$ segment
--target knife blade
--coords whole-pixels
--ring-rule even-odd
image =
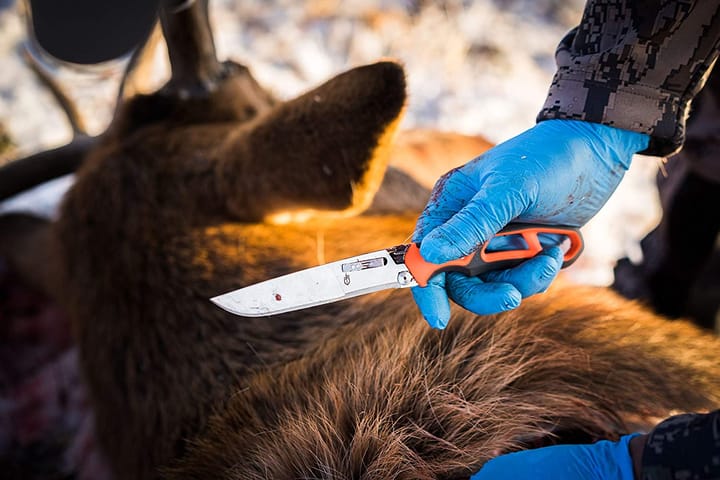
[[[510,223],[477,250],[462,258],[441,264],[435,264],[425,261],[420,254],[418,243],[404,244],[355,256],[291,273],[228,292],[210,299],[215,304],[233,314],[249,317],[269,316],[333,302],[390,288],[404,288],[416,286],[426,286],[430,278],[437,273],[447,271],[457,271],[470,276],[476,276],[489,271],[507,269],[518,265],[543,250],[539,235],[562,235],[566,239],[567,247],[563,260],[563,268],[572,264],[582,252],[584,246],[582,236],[577,227],[518,223]],[[495,250],[488,247],[499,237],[507,237],[505,244],[512,247]]]

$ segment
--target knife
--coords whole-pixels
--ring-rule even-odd
[[[567,248],[564,255],[562,268],[570,266],[583,251],[583,239],[578,227],[545,225],[526,223],[510,223],[477,250],[464,257],[441,264],[434,264],[426,261],[421,257],[418,244],[414,243],[400,245],[309,268],[271,279],[213,297],[211,301],[220,307],[236,315],[250,317],[269,316],[333,302],[390,288],[424,287],[432,276],[440,272],[457,271],[469,276],[476,276],[489,271],[507,269],[518,265],[543,250],[539,236],[544,234],[561,235],[566,238],[563,243]],[[506,237],[504,244],[512,247],[495,250],[488,247],[499,237]]]

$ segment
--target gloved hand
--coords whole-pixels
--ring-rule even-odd
[[[565,480],[634,480],[633,465],[629,448],[630,439],[640,434],[624,435],[619,441],[613,442],[605,440],[586,445],[560,445],[512,453],[500,456],[486,463],[480,471],[471,477],[471,480],[535,480],[542,479]]]
[[[428,262],[441,263],[467,255],[511,221],[582,226],[599,211],[616,188],[630,164],[633,154],[646,148],[650,139],[647,135],[592,123],[570,120],[546,120],[443,176],[436,184],[429,202],[418,220],[413,240],[421,243],[420,253]],[[555,246],[512,269],[485,274],[480,277],[467,277],[455,272],[435,274],[426,287],[413,287],[413,295],[424,317],[433,328],[445,328],[450,316],[448,296],[465,308],[477,314],[494,313],[518,307],[521,299],[545,290],[556,276],[562,265],[562,251]]]

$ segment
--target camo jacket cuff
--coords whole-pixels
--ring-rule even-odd
[[[717,56],[720,43],[720,1],[672,1],[660,2],[589,0],[580,25],[568,33],[559,44],[556,53],[557,69],[545,102],[536,120],[557,119],[583,120],[647,134],[651,137],[649,147],[641,153],[658,156],[668,156],[681,148],[685,138],[685,122],[691,101],[702,87]]]
[[[642,462],[642,480],[665,480],[686,479],[699,480],[720,479],[720,409],[708,414],[685,414],[671,417],[663,421],[651,431],[645,444]]]

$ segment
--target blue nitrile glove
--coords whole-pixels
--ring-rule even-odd
[[[421,243],[420,253],[428,262],[441,263],[467,255],[511,221],[582,226],[599,211],[616,188],[630,164],[633,154],[648,147],[648,135],[587,122],[570,120],[545,120],[523,133],[491,149],[479,157],[445,175],[437,182],[427,206],[418,220],[413,240]],[[413,287],[414,297],[423,315],[432,327],[444,328],[449,320],[450,310],[448,296],[465,308],[478,314],[494,313],[518,307],[521,299],[547,289],[561,267],[562,251],[551,248],[518,267],[477,277],[467,277],[457,273],[441,273],[433,277],[426,288]]]
[[[523,451],[502,455],[487,462],[479,472],[472,476],[470,480],[538,480],[542,479],[565,480],[634,480],[633,466],[629,448],[630,439],[640,434],[632,434],[621,437],[619,441],[613,442],[605,440],[585,445],[559,445]]]

